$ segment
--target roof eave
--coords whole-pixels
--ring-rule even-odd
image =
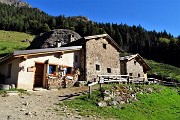
[[[121,50],[118,44],[107,34],[100,34],[102,35],[98,35],[88,36],[84,37],[85,40],[94,39],[106,37],[111,41],[118,50],[118,51],[122,51]]]
[[[5,61],[13,57],[19,57],[27,55],[31,55],[36,54],[38,55],[38,53],[41,54],[45,53],[44,54],[48,53],[59,52],[69,51],[78,50],[82,49],[82,46],[72,46],[74,47],[70,46],[72,47],[67,47],[55,48],[41,49],[26,50],[19,51],[15,51],[12,53],[7,55],[0,59],[0,64]],[[36,52],[37,51],[39,52]]]

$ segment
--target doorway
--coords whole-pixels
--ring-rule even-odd
[[[43,83],[44,73],[44,64],[40,63],[35,63],[36,70],[35,71],[34,85],[34,87],[43,87]]]

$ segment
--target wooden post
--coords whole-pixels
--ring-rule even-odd
[[[102,88],[102,84],[100,82],[100,91]]]
[[[91,86],[89,86],[89,93],[88,98],[92,97],[91,96]]]
[[[88,98],[92,97],[91,96],[91,86],[96,85],[94,84],[98,84],[98,82],[94,82],[90,84],[88,84],[89,89],[89,93]]]

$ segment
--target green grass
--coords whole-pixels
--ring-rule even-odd
[[[162,42],[169,43],[170,41],[170,39],[164,38],[159,38],[159,41]]]
[[[148,73],[149,74],[153,74],[155,73],[164,77],[170,77],[175,79],[179,81],[180,83],[180,68],[170,65],[162,63],[160,63],[150,60],[146,60],[146,61],[148,64],[152,69],[153,70]]]
[[[32,35],[20,32],[8,31],[0,30],[0,55],[8,53],[10,53],[16,50],[20,50],[25,49],[28,45],[29,47],[29,43],[25,42],[20,42],[23,40],[28,39],[32,41],[32,39],[35,37]]]
[[[120,107],[104,107],[102,108],[97,106],[97,101],[101,98],[99,97],[100,93],[98,91],[94,92],[91,98],[92,99],[88,99],[86,95],[84,96],[79,97],[74,100],[66,101],[62,105],[66,105],[73,110],[78,109],[79,114],[84,116],[87,115],[92,115],[101,116],[101,119],[110,119],[110,118],[122,120],[179,120],[180,118],[180,94],[176,91],[180,89],[178,88],[171,88],[163,86],[157,85],[155,86],[151,86],[154,88],[154,92],[150,94],[138,94],[138,101],[136,101],[130,104],[123,105]]]
[[[15,89],[3,90],[0,89],[0,95],[6,93],[6,91],[18,91],[20,93],[25,94],[29,94],[23,89]]]

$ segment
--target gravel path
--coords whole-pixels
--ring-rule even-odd
[[[56,105],[57,104],[61,102],[59,101],[63,101],[67,99],[73,99],[77,96],[88,90],[88,87],[84,86],[82,87],[78,87],[68,88],[60,90],[54,91],[49,90],[45,91],[36,91],[28,92],[30,95],[25,94],[16,96],[10,96],[4,97],[0,96],[0,120],[68,120],[85,119],[89,120],[96,119],[95,117],[82,117],[75,113],[67,113],[61,110],[60,106]]]

